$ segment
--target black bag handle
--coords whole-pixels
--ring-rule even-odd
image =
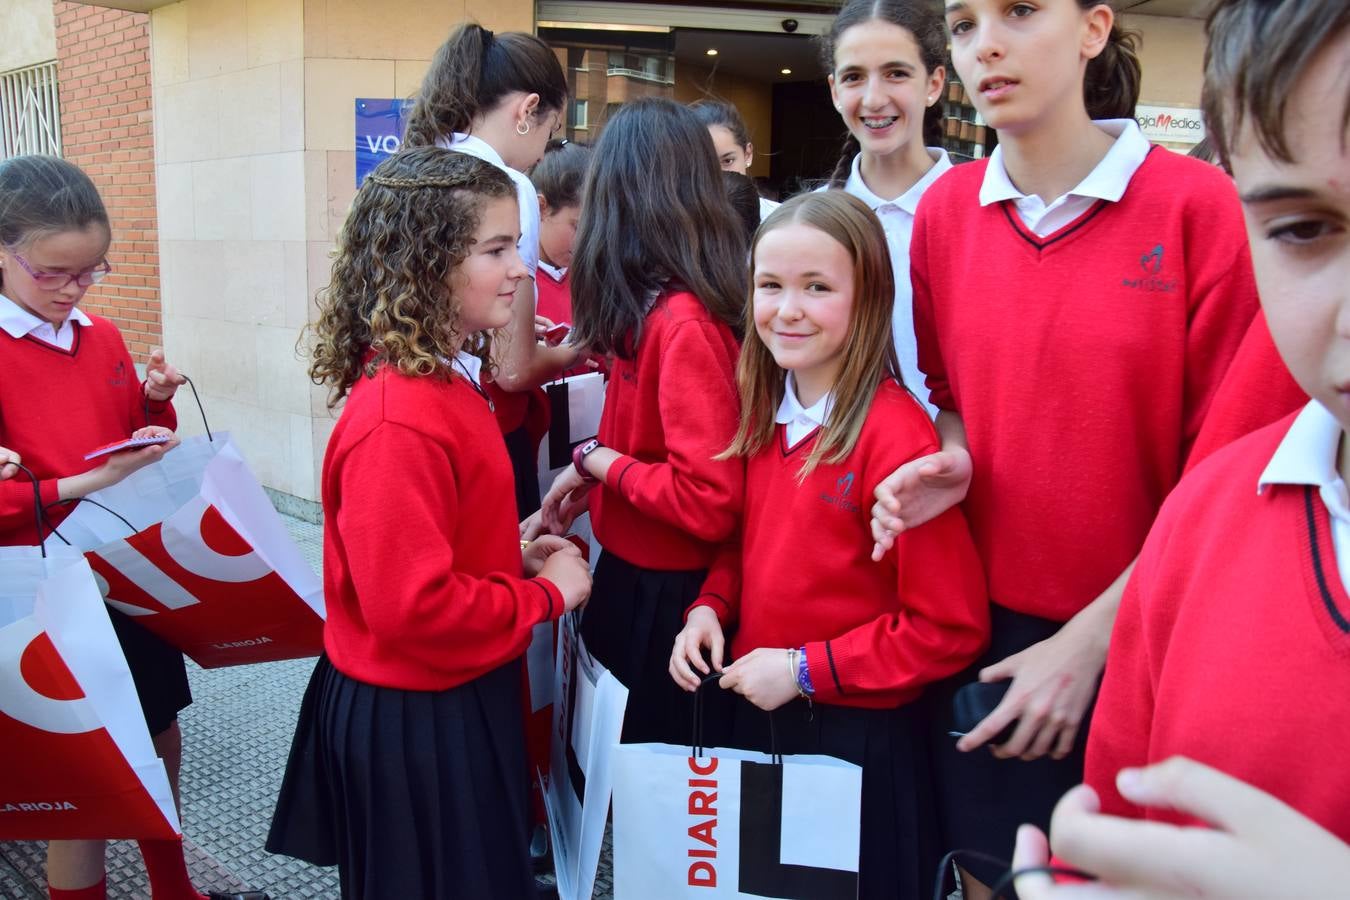
[[[722,678],[722,673],[713,671],[701,678],[699,686],[694,692],[691,737],[691,755],[697,758],[703,757],[706,749],[703,730],[703,687]],[[766,711],[769,721],[771,765],[782,766],[783,762],[776,735],[775,720],[773,711]]]

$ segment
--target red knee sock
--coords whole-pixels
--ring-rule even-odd
[[[63,889],[47,886],[51,900],[106,900],[106,878],[101,880],[96,884],[88,887],[75,889]]]
[[[205,896],[199,893],[192,887],[187,871],[183,851],[182,838],[175,839],[147,840],[138,841],[149,878],[153,900],[208,900]]]

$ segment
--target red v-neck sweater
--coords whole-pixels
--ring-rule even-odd
[[[107,459],[84,460],[84,454],[104,445],[130,437],[134,430],[152,424],[176,429],[177,422],[172,403],[150,403],[148,420],[142,384],[116,325],[103,317],[91,316],[91,326],[73,324],[74,336],[69,352],[29,336],[17,339],[0,330],[0,441],[0,445],[16,451],[39,480],[43,505],[57,502],[57,479],[86,472],[103,464]],[[0,546],[35,544],[34,494],[26,474],[0,482]],[[46,515],[58,527],[72,507],[53,507]]]
[[[959,165],[931,186],[919,206],[911,249],[916,332],[933,404],[962,414],[975,470],[965,508],[988,577],[991,601],[1018,611],[1064,622],[1097,597],[1135,557],[1162,502],[1179,478],[1212,397],[1258,307],[1244,226],[1233,184],[1219,169],[1154,147],[1117,203],[1100,201],[1080,218],[1043,239],[1028,231],[1008,201],[981,207],[977,199],[987,162]]]
[[[737,461],[713,459],[730,444],[738,425],[739,405],[734,373],[740,348],[728,325],[715,319],[697,297],[685,290],[662,293],[646,316],[634,359],[615,359],[608,384],[598,435],[600,442],[623,455],[610,466],[605,483],[591,493],[590,508],[595,535],[605,550],[634,565],[655,570],[695,570],[709,567],[720,543],[732,533],[743,492],[743,468]]]
[[[1297,413],[1223,448],[1185,478],[1166,503],[1147,542],[1118,613],[1087,748],[1086,781],[1097,790],[1105,813],[1188,822],[1170,812],[1135,807],[1120,796],[1113,783],[1120,767],[1150,764],[1179,753],[1217,768],[1270,793],[1350,842],[1350,770],[1338,756],[1350,743],[1350,604],[1336,562],[1328,512],[1314,487],[1273,484],[1257,495],[1258,480]]]
[[[513,496],[513,474],[501,432],[485,398],[465,378],[409,377],[382,365],[373,377],[360,377],[350,392],[325,454],[322,479],[324,522],[325,647],[333,665],[344,674],[371,684],[410,690],[443,690],[459,686],[522,655],[535,624],[560,617],[564,605],[558,587],[543,578],[524,579]]]
[[[989,620],[982,570],[960,509],[952,509],[920,527],[903,532],[880,563],[871,562],[870,488],[906,461],[936,451],[938,440],[924,408],[892,379],[878,389],[855,449],[838,463],[823,462],[799,485],[797,474],[819,436],[819,429],[788,448],[785,425],[778,425],[774,444],[746,461],[746,491],[741,540],[727,545],[718,557],[695,604],[712,608],[725,628],[737,627],[731,650],[736,659],[759,647],[805,648],[817,701],[872,709],[894,707],[918,697],[924,685],[963,669],[987,644]]]

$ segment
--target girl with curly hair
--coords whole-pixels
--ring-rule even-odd
[[[501,499],[511,494],[511,466],[490,404],[478,384],[486,332],[509,320],[513,292],[526,273],[516,249],[518,214],[513,183],[500,169],[468,155],[423,146],[389,158],[372,173],[358,194],[341,235],[331,283],[321,298],[310,377],[332,389],[330,404],[347,399],[328,446],[321,479],[324,511],[325,648],[307,690],[267,847],[276,852],[339,868],[342,897],[528,897],[534,892],[529,862],[520,661],[533,627],[579,605],[590,592],[589,570],[573,545],[546,535],[520,549],[513,509]]]

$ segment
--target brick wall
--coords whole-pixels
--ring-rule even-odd
[[[56,0],[53,5],[57,42],[59,93],[64,158],[82,167],[96,183],[108,209],[114,236],[109,258],[115,272],[108,279],[90,289],[82,305],[86,310],[113,319],[122,331],[135,361],[140,362],[161,339],[159,260],[158,255],[149,30],[149,15]]]

